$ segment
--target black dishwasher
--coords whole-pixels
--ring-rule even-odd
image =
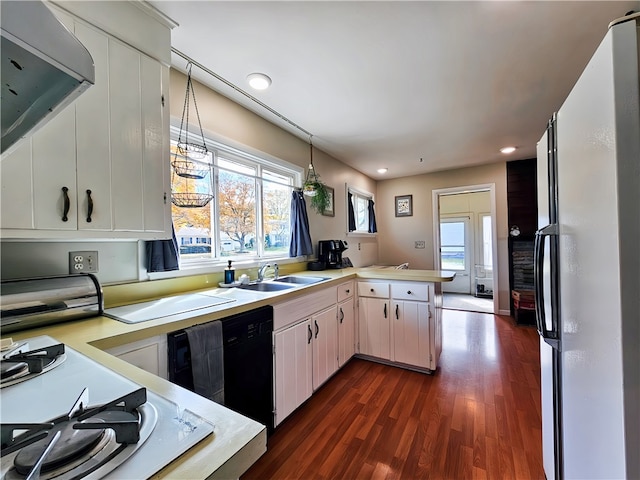
[[[273,429],[273,350],[272,343],[273,321],[273,307],[267,306],[221,319],[222,323],[224,367],[224,388],[225,406],[267,426],[270,433]],[[168,333],[168,348],[169,380],[194,392],[189,343],[185,330]]]

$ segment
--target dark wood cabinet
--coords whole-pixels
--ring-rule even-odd
[[[507,189],[508,219],[510,232],[513,226],[517,226],[520,232],[518,236],[509,236],[509,276],[510,290],[527,291],[533,290],[533,252],[535,231],[537,230],[537,194],[536,159],[507,162]],[[533,317],[517,315],[525,321],[518,323],[532,323]],[[513,298],[510,300],[511,314],[515,315]]]

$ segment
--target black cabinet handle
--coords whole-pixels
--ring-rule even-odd
[[[372,287],[370,290],[373,294],[374,290]]]
[[[396,304],[395,315],[396,315],[396,319],[399,319],[399,306],[400,305]]]
[[[408,295],[411,295],[412,293],[409,289],[407,292]]]
[[[308,325],[308,344],[310,344],[313,336],[312,331],[310,325]]]
[[[317,321],[318,320],[314,320],[315,328],[315,338],[317,338],[319,331],[319,327]]]
[[[62,222],[67,222],[68,220],[68,215],[70,208],[70,201],[69,197],[68,192],[69,189],[66,187],[62,187],[64,205],[63,208]]]
[[[350,292],[349,288],[348,290],[347,288],[346,293],[349,294]]]
[[[340,322],[342,325],[344,318],[344,313],[341,307],[340,308]]]
[[[86,218],[87,223],[91,223],[92,219],[92,216],[94,205],[91,195],[92,191],[88,189],[86,191],[88,204],[87,215],[87,220]]]
[[[387,305],[385,302],[384,307],[384,318],[387,318]]]

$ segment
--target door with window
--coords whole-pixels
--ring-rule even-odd
[[[444,282],[442,285],[444,292],[471,294],[471,271],[473,264],[473,245],[472,247],[473,236],[470,230],[470,222],[469,217],[444,217],[440,219],[440,250],[441,270],[456,271],[456,276],[452,282]]]

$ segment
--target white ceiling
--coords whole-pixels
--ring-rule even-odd
[[[558,109],[606,32],[608,23],[631,10],[640,10],[640,1],[301,1],[182,1],[150,1],[156,8],[180,24],[172,32],[172,47],[239,87],[313,135],[312,144],[373,178],[391,178],[506,160],[498,149],[509,144],[519,147],[508,159],[535,158],[535,145],[545,129],[547,118]],[[193,77],[307,141],[308,137],[275,115],[195,66],[192,72]],[[274,82],[268,90],[259,92],[250,89],[245,77],[253,72],[265,72]],[[174,53],[172,63],[184,72],[187,61]],[[390,169],[384,176],[375,172],[380,166]]]

